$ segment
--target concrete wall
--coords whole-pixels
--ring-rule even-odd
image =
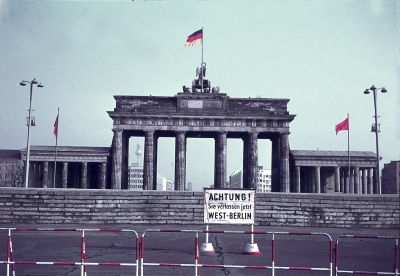
[[[0,188],[0,224],[147,224],[203,224],[203,192],[177,192],[113,190],[45,189]],[[399,229],[400,208],[399,203],[399,195],[298,194],[268,193],[257,193],[256,198],[256,225],[277,226],[298,226],[356,228],[366,228]]]

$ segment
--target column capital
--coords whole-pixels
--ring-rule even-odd
[[[121,129],[117,129],[113,128],[112,131],[115,133],[123,132],[123,130]]]

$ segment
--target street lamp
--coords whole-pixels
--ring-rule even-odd
[[[25,168],[25,188],[28,188],[29,178],[29,167],[30,147],[30,130],[32,122],[31,111],[33,86],[37,84],[37,88],[38,86],[40,88],[44,86],[40,83],[39,84],[35,78],[31,81],[21,81],[20,84],[21,86],[25,86],[27,82],[28,83],[30,84],[30,102],[29,109],[28,128],[27,147],[26,163]]]
[[[379,131],[378,121],[377,110],[377,91],[381,90],[382,93],[386,93],[388,91],[384,88],[386,87],[377,88],[373,85],[372,84],[371,88],[365,90],[363,94],[369,94],[371,90],[373,92],[374,100],[374,105],[375,117],[374,115],[375,121],[375,127],[371,130],[375,132],[376,136],[376,174],[377,194],[381,194],[380,172],[379,165],[380,160],[379,151],[378,135]]]

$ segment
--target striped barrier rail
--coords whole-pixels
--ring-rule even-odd
[[[335,256],[335,269],[336,273],[335,276],[336,276],[340,273],[347,274],[357,274],[380,275],[400,275],[399,268],[399,237],[389,236],[377,236],[357,235],[342,235],[337,238],[335,247],[336,251]],[[384,272],[370,271],[348,270],[340,270],[338,266],[339,262],[339,240],[343,238],[364,239],[391,239],[395,240],[394,252],[394,259],[393,272]]]
[[[62,265],[81,266],[81,276],[87,276],[86,266],[131,266],[136,268],[135,271],[136,276],[138,276],[139,272],[139,246],[138,248],[139,240],[139,236],[135,230],[127,229],[85,229],[63,228],[0,228],[0,230],[8,230],[7,249],[7,261],[0,261],[0,264],[6,264],[7,270],[6,275],[9,276],[10,274],[10,265],[11,267],[11,271],[13,276],[15,276],[15,265]],[[81,262],[65,261],[18,261],[14,260],[11,237],[11,231],[47,231],[66,232],[64,231],[73,232],[81,232]],[[110,262],[87,262],[86,257],[86,251],[85,232],[115,232],[113,233],[123,232],[134,233],[136,237],[136,243],[135,248],[136,258],[135,262],[130,263]]]
[[[276,232],[254,231],[236,231],[214,230],[192,230],[148,229],[142,235],[140,248],[141,262],[140,260],[141,272],[141,276],[144,276],[144,266],[186,267],[195,267],[195,276],[200,275],[200,267],[215,268],[232,268],[255,269],[271,269],[273,276],[275,275],[275,270],[298,270],[321,271],[328,271],[330,276],[333,276],[332,251],[332,241],[331,236],[325,233],[309,232]],[[230,234],[241,234],[272,235],[271,250],[271,257],[272,259],[271,266],[265,265],[239,265],[205,264],[200,264],[198,234],[201,233]],[[329,263],[327,267],[316,267],[276,266],[275,263],[275,235],[322,235],[329,238]],[[145,246],[145,236],[147,232],[174,233],[195,233],[195,246],[194,250],[195,254],[194,263],[159,263],[145,262],[144,258]]]
[[[145,275],[144,274],[144,266],[155,266],[178,267],[194,267],[195,271],[194,275],[196,276],[200,275],[199,267],[198,263],[199,259],[199,250],[198,233],[201,231],[195,230],[179,230],[163,229],[165,230],[159,229],[147,229],[142,235],[140,245],[140,266],[141,276]],[[194,263],[190,264],[184,263],[153,263],[149,262],[145,263],[144,259],[145,251],[145,234],[149,232],[172,233],[194,233],[195,235],[195,242],[194,246],[195,258]]]
[[[286,270],[297,270],[318,271],[328,271],[330,276],[333,276],[333,264],[332,243],[332,239],[330,235],[326,233],[314,232],[272,232],[272,244],[271,242],[272,250],[272,276],[276,275],[275,274],[275,270],[277,269]],[[300,236],[309,235],[318,235],[327,237],[329,241],[329,263],[328,267],[309,267],[287,266],[275,266],[275,235],[302,235]]]

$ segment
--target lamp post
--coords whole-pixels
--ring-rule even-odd
[[[381,90],[382,93],[386,93],[388,91],[384,88],[386,87],[377,88],[373,85],[372,84],[371,88],[365,90],[363,94],[369,94],[371,90],[373,92],[374,100],[375,128],[373,128],[373,131],[375,131],[376,141],[376,177],[377,193],[381,195],[380,171],[379,167],[380,169],[379,162],[380,162],[379,149],[378,137],[379,129],[378,123],[377,108],[377,91]]]
[[[28,83],[30,84],[30,103],[29,107],[28,128],[27,147],[26,163],[25,168],[25,188],[28,188],[29,178],[29,167],[30,147],[30,130],[32,122],[31,112],[32,108],[31,109],[32,104],[32,100],[33,86],[37,84],[37,87],[43,87],[43,85],[42,84],[37,82],[35,78],[33,80],[29,82],[24,80],[20,82],[20,86],[25,86],[27,82]]]

